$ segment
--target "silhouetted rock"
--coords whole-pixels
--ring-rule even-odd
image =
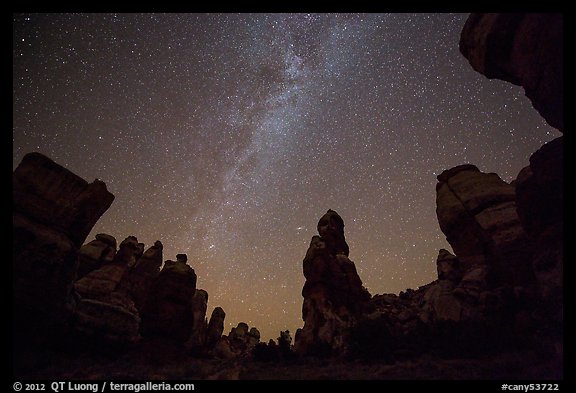
[[[563,131],[563,15],[559,13],[474,13],[469,16],[461,33],[460,52],[467,58],[474,69],[489,78],[498,78],[524,87],[526,95],[538,111],[551,126]]]
[[[64,335],[75,305],[72,295],[72,288],[78,264],[77,251],[98,219],[110,206],[114,198],[102,181],[96,180],[91,184],[39,153],[30,153],[25,156],[13,173],[13,288],[15,341],[20,344],[41,345],[59,335]]]
[[[75,282],[74,287],[77,292],[84,298],[99,299],[107,296],[116,290],[129,267],[134,265],[136,259],[135,255],[139,251],[137,238],[133,236],[128,236],[120,245],[119,250],[114,257],[113,261],[100,267],[100,268],[89,273]]]
[[[239,355],[233,350],[230,342],[228,336],[221,336],[217,341],[214,346],[213,352],[215,357],[221,359],[231,359]]]
[[[205,347],[208,324],[206,317],[206,313],[208,300],[208,294],[205,290],[197,289],[192,300],[192,304],[194,319],[192,331],[190,338],[187,343],[188,347],[194,350],[197,350]]]
[[[303,263],[303,269],[306,280],[302,293],[304,298],[303,313],[304,326],[298,335],[298,339],[296,343],[297,351],[303,354],[315,352],[317,347],[326,347],[335,352],[340,352],[344,350],[346,345],[346,337],[355,320],[364,310],[370,299],[370,294],[363,286],[354,264],[348,257],[349,250],[344,237],[344,223],[341,217],[333,210],[329,210],[318,222],[318,230],[321,236],[314,236],[312,240]]]
[[[228,341],[230,345],[231,350],[237,355],[241,355],[250,352],[260,341],[260,333],[257,328],[253,327],[250,329],[248,325],[244,322],[240,322],[236,327],[232,328],[228,336]]]
[[[135,264],[141,248],[136,237],[129,236],[121,242],[119,249],[112,262],[105,264],[81,278],[74,285],[76,292],[80,295],[75,313],[75,326],[76,330],[90,336],[116,342],[137,342],[140,338],[140,316],[126,284],[129,280],[131,269]]]
[[[154,245],[147,249],[137,260],[135,264],[132,268],[127,270],[120,284],[120,289],[129,295],[134,302],[137,308],[141,311],[146,301],[150,287],[155,278],[159,273],[163,258],[163,246],[161,242],[157,240]],[[138,249],[134,257],[139,253]]]
[[[436,261],[438,278],[440,280],[448,280],[454,283],[458,283],[462,278],[463,273],[458,258],[445,249],[440,249],[439,254]]]
[[[259,331],[256,327],[252,327],[247,334],[248,338],[247,346],[248,348],[252,348],[261,341],[260,340],[261,335]]]
[[[539,319],[546,325],[554,324],[556,328],[555,337],[561,337],[560,329],[563,318],[563,176],[563,136],[546,144],[530,157],[530,165],[520,172],[515,182],[516,190],[517,211],[523,226],[534,244],[532,258],[532,263],[538,286],[540,298],[538,307]]]
[[[189,339],[193,329],[194,317],[193,298],[196,291],[196,283],[197,277],[193,269],[180,257],[177,262],[166,263],[151,285],[146,304],[141,311],[143,336],[154,335],[163,336],[178,341],[184,342]]]
[[[226,315],[224,311],[221,307],[216,307],[213,311],[210,318],[207,331],[206,338],[206,346],[209,348],[213,347],[218,341],[222,335],[224,330],[224,321]]]
[[[81,247],[78,254],[78,268],[76,278],[77,280],[83,277],[87,274],[99,268],[104,264],[112,262],[116,254],[117,243],[115,238],[106,234],[97,234],[95,239]]]

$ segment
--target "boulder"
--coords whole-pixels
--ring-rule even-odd
[[[83,298],[98,299],[106,298],[110,294],[115,291],[122,280],[129,267],[134,265],[139,248],[137,238],[133,236],[128,236],[120,245],[119,251],[116,254],[112,262],[104,265],[98,269],[91,272],[75,282],[74,288]]]
[[[439,280],[447,280],[454,283],[458,283],[462,278],[463,272],[458,258],[445,249],[440,249],[436,264],[437,264],[437,272]]]
[[[563,136],[544,145],[530,157],[530,165],[520,171],[516,180],[517,209],[521,222],[533,244],[532,264],[538,286],[540,304],[538,308],[541,321],[547,325],[551,323],[559,327],[563,318],[563,205]],[[555,335],[560,336],[558,330]]]

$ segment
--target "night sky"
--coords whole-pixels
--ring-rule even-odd
[[[436,257],[440,248],[451,249],[440,230],[435,213],[435,177],[445,169],[471,162],[485,172],[496,172],[506,181],[513,180],[535,150],[561,134],[546,124],[527,99],[522,88],[499,80],[489,80],[473,70],[457,48],[466,14],[27,14],[13,16],[13,170],[27,152],[39,151],[86,180],[102,179],[116,198],[85,241],[91,241],[98,232],[112,234],[119,242],[133,234],[148,247],[156,240],[162,240],[165,260],[184,252],[198,276],[198,287],[209,291],[208,316],[217,305],[226,310],[225,333],[242,321],[258,328],[264,340],[278,337],[281,330],[303,327],[301,316],[303,283],[302,262],[319,218],[330,208],[343,217],[350,256],[370,293],[393,293],[427,284],[436,278]]]

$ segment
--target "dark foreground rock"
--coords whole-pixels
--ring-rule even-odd
[[[469,17],[461,33],[460,52],[467,58],[474,69],[489,78],[498,78],[524,87],[527,98],[531,100],[534,107],[550,125],[563,132],[563,15],[559,13],[473,13]]]
[[[26,348],[32,350],[37,346],[53,345],[68,332],[76,304],[72,287],[75,279],[78,265],[77,252],[98,219],[110,206],[115,196],[107,191],[105,184],[99,180],[89,183],[40,153],[30,153],[25,156],[13,174],[13,302],[14,307],[13,326],[15,344],[21,348],[18,356],[25,357]]]

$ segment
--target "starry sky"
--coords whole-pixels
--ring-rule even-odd
[[[208,317],[216,305],[226,310],[225,333],[242,321],[259,328],[263,340],[278,338],[280,330],[302,328],[302,262],[320,216],[332,208],[344,218],[347,243],[361,279],[372,294],[393,293],[427,284],[436,278],[436,259],[439,248],[451,249],[440,230],[435,213],[435,177],[445,169],[471,162],[485,172],[497,172],[506,182],[514,179],[533,151],[561,134],[546,124],[527,99],[522,88],[477,74],[458,50],[459,36],[468,14],[13,14],[13,170],[27,152],[39,151],[90,182],[97,178],[103,180],[116,199],[85,241],[106,232],[120,241],[133,234],[148,247],[156,240],[162,240],[165,260],[184,252],[198,276],[197,286],[209,292]]]

